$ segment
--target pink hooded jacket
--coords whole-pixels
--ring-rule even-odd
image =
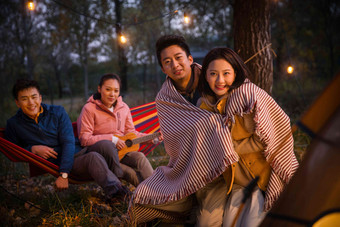
[[[92,95],[87,101],[83,108],[81,113],[77,120],[77,127],[79,139],[82,146],[90,146],[101,140],[108,140],[112,141],[112,135],[122,136],[126,134],[131,132],[135,133],[138,137],[143,136],[148,134],[141,133],[137,131],[134,126],[130,110],[127,104],[123,102],[121,96],[118,97],[116,105],[113,112],[112,112],[102,103],[100,99],[95,100]]]

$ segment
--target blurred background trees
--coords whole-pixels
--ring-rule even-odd
[[[113,72],[121,75],[126,84],[123,88],[124,99],[132,106],[153,101],[165,77],[158,64],[155,53],[155,41],[163,34],[181,34],[186,38],[191,49],[194,60],[200,63],[207,52],[212,48],[218,46],[228,46],[238,52],[247,63],[253,74],[253,81],[273,95],[291,117],[298,116],[316,96],[328,81],[339,71],[340,53],[339,41],[340,37],[340,9],[339,2],[334,0],[320,1],[285,0],[259,1],[256,4],[249,0],[229,1],[214,0],[210,1],[194,0],[190,1],[168,0],[130,0],[126,1],[88,0],[77,1],[57,0],[34,0],[35,9],[31,11],[27,8],[27,0],[6,0],[0,2],[0,88],[2,92],[0,99],[0,126],[4,127],[7,119],[17,111],[11,93],[12,84],[19,78],[30,78],[38,80],[41,84],[44,101],[56,104],[65,104],[59,100],[68,100],[66,109],[74,121],[86,99],[96,90],[99,79],[104,73]],[[294,74],[288,74],[286,70],[289,65],[294,67]],[[120,42],[120,35],[125,35],[126,43]],[[184,20],[184,16],[188,16],[188,24]]]

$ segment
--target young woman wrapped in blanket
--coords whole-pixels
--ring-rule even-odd
[[[290,122],[289,118],[273,99],[267,93],[247,79],[250,73],[243,61],[231,48],[215,48],[208,53],[204,59],[198,87],[202,96],[198,103],[200,108],[223,115],[230,132],[234,149],[240,159],[234,163],[222,174],[228,187],[225,210],[223,220],[223,226],[231,226],[243,199],[243,190],[254,178],[258,177],[257,185],[246,202],[235,226],[255,226],[259,225],[267,211],[278,197],[284,185],[286,185],[298,166],[293,150],[293,141],[290,129]]]

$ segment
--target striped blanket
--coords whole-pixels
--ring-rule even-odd
[[[293,141],[288,117],[268,94],[247,80],[243,85],[231,93],[226,106],[226,115],[224,116],[201,109],[193,105],[183,98],[177,91],[168,77],[156,98],[156,103],[161,130],[163,134],[165,148],[170,157],[168,166],[161,166],[156,169],[153,175],[140,184],[136,190],[133,199],[134,203],[156,205],[179,200],[195,192],[222,174],[230,164],[238,161],[238,156],[234,149],[227,123],[234,120],[234,114],[242,115],[255,110],[256,132],[265,145],[264,155],[271,165],[273,170],[268,187],[265,200],[265,210],[269,209],[293,174],[298,167],[298,163],[293,152]]]

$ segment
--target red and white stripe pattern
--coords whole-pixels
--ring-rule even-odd
[[[275,173],[271,178],[266,197],[270,206],[282,189],[281,178],[284,182],[288,181],[297,167],[297,162],[293,153],[292,140],[290,132],[289,119],[269,95],[251,83],[246,83],[231,93],[227,106],[227,112],[226,116],[203,110],[193,105],[177,92],[171,81],[167,79],[157,96],[156,102],[159,120],[164,139],[165,148],[170,157],[169,166],[162,166],[157,168],[152,176],[147,179],[138,186],[134,195],[134,203],[156,205],[181,199],[195,192],[223,173],[230,164],[238,161],[238,156],[234,150],[229,130],[227,126],[227,120],[233,120],[234,114],[242,114],[251,111],[255,108],[257,123],[256,131],[266,145],[265,154],[267,160],[272,159],[271,163]],[[283,136],[288,138],[284,140],[276,137]]]
[[[298,163],[294,153],[294,142],[292,137],[289,117],[284,112],[273,99],[273,98],[260,88],[246,79],[245,83],[229,95],[225,109],[227,119],[234,121],[234,115],[238,115],[242,116],[243,114],[255,111],[255,124],[256,126],[255,133],[259,136],[265,147],[264,151],[264,155],[271,166],[273,171],[272,171],[266,193],[265,202],[265,210],[269,210],[280,194],[284,187],[289,181],[298,167]]]

